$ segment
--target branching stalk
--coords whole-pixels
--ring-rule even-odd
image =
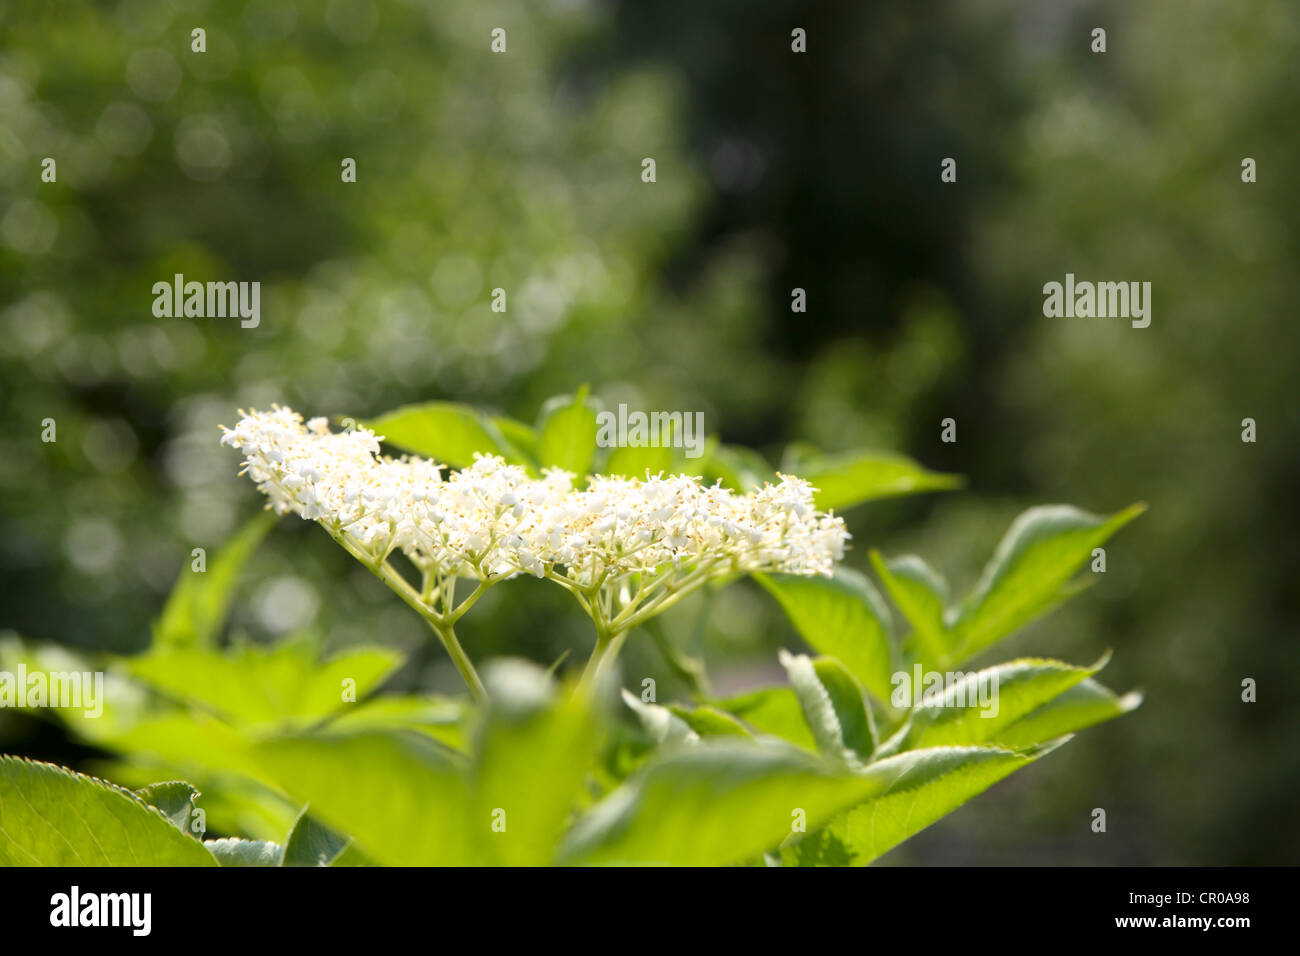
[[[480,703],[486,702],[488,694],[470,659],[455,634],[454,624],[478,599],[489,585],[481,580],[474,592],[456,610],[440,615],[422,599],[423,595],[415,590],[384,558],[376,559],[358,549],[342,533],[330,530],[336,542],[380,579],[409,606],[423,617],[437,636],[464,680],[474,699]],[[442,587],[430,589],[426,585],[422,590],[434,593],[445,590],[450,600],[450,590],[445,582]]]

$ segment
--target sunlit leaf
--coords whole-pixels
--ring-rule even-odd
[[[712,736],[733,736],[750,737],[752,733],[734,716],[719,708],[707,704],[696,707],[689,707],[674,704],[669,706],[670,711],[683,721],[696,733],[701,737]]]
[[[185,835],[168,817],[127,790],[56,766],[0,755],[0,866],[215,866],[217,861],[199,842]]]
[[[701,464],[688,469],[691,473],[701,473],[708,485],[720,479],[724,486],[738,492],[747,492],[762,486],[766,482],[775,480],[775,472],[763,457],[753,450],[740,446],[714,445],[701,460]]]
[[[1080,730],[1126,714],[1140,706],[1143,696],[1135,691],[1119,696],[1091,679],[1085,679],[1000,732],[996,741],[1001,745],[1014,748],[1024,748]]]
[[[201,572],[193,570],[192,562],[186,562],[154,627],[154,644],[160,647],[211,647],[219,636],[229,611],[241,569],[275,521],[274,514],[265,511],[250,521],[205,562],[206,569]]]
[[[295,822],[285,843],[281,866],[329,866],[345,851],[351,842],[351,838],[337,833],[312,818],[305,807]]]
[[[1005,777],[1054,749],[1061,741],[1022,753],[995,747],[943,747],[909,751],[873,764],[865,772],[882,784],[881,792],[835,817],[825,829],[824,846],[833,850],[833,859],[814,861],[800,858],[800,848],[792,843],[783,850],[783,859],[788,863],[818,862],[865,865],[943,817]]]
[[[611,475],[619,475],[630,478],[643,479],[648,475],[682,473],[686,468],[679,453],[674,448],[667,446],[624,446],[613,448],[603,467],[603,473]]]
[[[199,795],[199,791],[188,783],[179,780],[152,784],[135,791],[135,795],[144,802],[156,808],[184,833],[194,835],[191,826],[196,799]]]
[[[955,649],[951,662],[957,664],[1046,613],[1080,589],[1069,581],[1095,550],[1115,532],[1145,510],[1145,504],[1136,504],[1110,517],[1098,517],[1069,506],[1038,506],[1021,514],[1006,533],[974,589],[963,604],[955,628]]]
[[[337,832],[355,837],[365,854],[381,864],[403,866],[476,864],[482,860],[471,851],[489,826],[491,820],[470,820],[467,766],[430,740],[412,733],[392,731],[371,731],[337,735],[320,734],[280,738],[259,743],[255,751],[264,775],[297,800],[310,805],[312,814]]]
[[[699,736],[684,719],[667,707],[643,701],[625,689],[621,692],[622,699],[637,717],[645,733],[657,744],[693,743],[699,740]]]
[[[966,674],[929,672],[944,679],[942,689],[928,690],[923,679],[921,689],[912,685],[913,698],[923,701],[912,710],[906,725],[889,741],[884,744],[877,756],[901,751],[935,746],[995,743],[1007,744],[1002,735],[1006,729],[1099,671],[1106,664],[1107,656],[1091,666],[1080,667],[1049,659],[1025,658]],[[920,674],[919,665],[914,675],[908,675],[911,686]],[[1045,740],[1063,736],[1058,732]]]
[[[500,435],[500,441],[508,452],[505,456],[509,461],[528,465],[531,473],[536,471],[535,466],[539,453],[538,436],[533,426],[505,416],[494,416],[489,419],[490,424]]]
[[[429,402],[401,407],[362,424],[382,436],[385,442],[407,452],[416,454],[459,469],[472,464],[475,452],[510,457],[501,432],[485,416],[471,406],[447,402]]]
[[[477,735],[472,776],[472,805],[469,824],[483,848],[479,862],[525,866],[551,863],[561,832],[581,793],[584,780],[594,761],[597,736],[584,694],[560,693],[552,678],[540,668],[520,660],[495,661],[483,674],[491,700]]]
[[[597,446],[597,407],[588,399],[589,390],[584,386],[576,395],[553,398],[543,406],[536,428],[538,436],[538,462],[543,467],[556,467],[571,472],[581,479],[590,472]]]
[[[909,643],[916,648],[917,655],[923,662],[936,666],[947,660],[953,650],[950,632],[945,618],[948,595],[947,582],[918,556],[907,556],[886,562],[874,549],[869,557],[890,598],[912,628]]]
[[[908,457],[884,452],[856,451],[832,456],[822,456],[800,460],[792,470],[818,489],[814,499],[817,507],[823,510],[844,510],[869,501],[917,493],[956,489],[965,482],[960,476],[930,471]]]
[[[284,850],[282,846],[274,842],[247,840],[236,838],[224,838],[217,840],[205,841],[203,845],[207,848],[223,867],[280,867]]]
[[[792,655],[782,651],[779,659],[790,678],[791,683],[820,752],[837,763],[854,768],[862,767],[875,748],[874,730],[871,717],[860,688],[853,676],[836,659],[824,657],[814,660],[804,655]]]
[[[761,689],[714,702],[718,708],[740,719],[759,733],[769,735],[788,742],[808,751],[816,751],[817,746],[805,719],[798,698],[790,687],[772,687]]]
[[[760,584],[776,598],[802,638],[818,652],[836,658],[883,704],[888,705],[894,668],[894,651],[890,637],[891,624],[888,609],[878,592],[864,576],[852,569],[840,567],[833,577],[755,574]]]
[[[825,822],[837,812],[882,792],[888,784],[875,777],[838,772],[822,759],[785,745],[766,746],[733,738],[711,738],[648,763],[580,819],[567,837],[560,859],[573,863],[700,865],[724,865],[742,861],[782,842],[802,820],[811,828]]]
[[[177,699],[203,705],[233,721],[252,725],[291,721],[305,723],[355,705],[345,702],[344,692],[358,700],[388,677],[401,664],[401,653],[384,647],[351,647],[322,662],[318,659],[316,643],[306,637],[286,640],[270,647],[247,644],[217,651],[184,648],[154,653],[130,660],[128,666],[135,676]]]

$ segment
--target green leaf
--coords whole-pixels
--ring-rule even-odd
[[[297,810],[264,783],[259,783],[249,776],[210,772],[191,766],[187,771],[203,788],[185,832],[200,840],[226,834],[237,834],[248,839],[282,842],[297,816]],[[128,782],[138,786],[143,779],[160,776],[160,768],[177,769],[143,757],[133,761],[129,758],[92,762],[90,772],[123,785]]]
[[[171,709],[140,719],[130,726],[94,740],[97,746],[142,758],[167,766],[173,772],[185,776],[198,776],[200,772],[229,773],[257,777],[257,767],[250,763],[247,751],[248,741],[244,734],[227,723],[202,711],[187,711]]]
[[[756,731],[789,742],[802,749],[816,752],[817,746],[804,717],[800,703],[793,690],[788,687],[761,688],[732,698],[714,701],[718,708],[739,718]]]
[[[877,591],[865,577],[852,569],[839,567],[832,578],[757,574],[754,578],[776,598],[803,639],[818,652],[837,658],[884,706],[889,707],[894,656],[890,635],[891,624],[887,607]]]
[[[763,745],[734,738],[712,738],[649,761],[626,782],[580,818],[566,838],[560,859],[569,863],[608,864],[725,865],[744,861],[774,846],[791,834],[794,824],[804,819],[811,828],[830,819],[835,813],[881,793],[885,784],[875,777],[838,771],[822,759],[785,745]]]
[[[200,794],[198,790],[186,782],[178,781],[156,783],[135,791],[135,795],[145,803],[156,808],[184,833],[194,835],[191,826],[196,799]]]
[[[535,473],[539,451],[538,436],[533,426],[505,416],[495,416],[489,419],[490,423],[500,435],[504,448],[510,453],[505,456],[508,460],[529,466],[531,473]]]
[[[926,693],[923,702],[912,711],[908,723],[882,747],[876,757],[900,751],[946,745],[1005,743],[1000,734],[1011,725],[1099,671],[1107,663],[1108,655],[1089,667],[1080,667],[1049,659],[1024,658],[975,672],[952,673],[942,689]],[[911,686],[914,698],[926,691],[923,678],[921,690]],[[915,685],[916,670],[907,683]],[[1047,739],[1063,736],[1058,732]]]
[[[29,674],[36,672],[55,675],[76,673],[97,675],[103,673],[103,685],[98,686],[98,675],[82,686],[83,693],[80,707],[40,708],[42,713],[63,723],[69,731],[84,740],[97,743],[134,724],[150,704],[148,691],[130,679],[116,666],[105,667],[86,656],[57,645],[47,644],[28,645],[12,636],[0,639],[0,674],[7,672],[15,679],[21,667]],[[14,705],[23,705],[34,702],[16,699]],[[0,686],[11,678],[0,675]]]
[[[234,722],[253,725],[291,721],[303,724],[357,705],[344,702],[344,680],[349,680],[358,700],[384,680],[401,664],[401,652],[381,647],[350,647],[321,663],[314,640],[302,636],[268,647],[246,644],[218,651],[180,648],[128,660],[133,675],[179,700],[200,704]]]
[[[481,862],[471,850],[484,822],[469,820],[467,769],[464,762],[420,735],[394,731],[371,731],[338,735],[308,735],[277,738],[255,745],[255,755],[266,778],[274,781],[297,801],[311,805],[312,815],[337,831],[353,836],[365,854],[379,864],[396,866],[463,865]]]
[[[377,865],[358,848],[354,840],[336,857],[330,865],[334,867],[372,867]]]
[[[699,738],[698,733],[678,714],[666,707],[654,703],[644,702],[624,688],[621,692],[622,699],[637,717],[645,733],[657,744],[695,743]]]
[[[1009,726],[998,735],[998,744],[1013,748],[1024,748],[1068,734],[1123,715],[1137,708],[1142,703],[1142,695],[1136,691],[1120,696],[1091,679],[1085,679],[1060,695]]]
[[[817,507],[822,510],[842,510],[873,500],[923,492],[949,490],[961,487],[964,481],[960,476],[930,471],[907,457],[884,452],[857,451],[833,456],[821,456],[801,461],[792,469],[818,489],[814,499]]]
[[[604,465],[603,470],[605,474],[645,480],[647,475],[670,474],[683,472],[681,458],[673,447],[662,446],[620,446],[613,449]]]
[[[455,750],[464,751],[468,749],[464,731],[464,724],[468,706],[464,699],[450,697],[396,694],[382,694],[359,702],[335,713],[330,720],[330,729],[335,732],[368,729],[410,729],[425,734]]]
[[[943,578],[919,557],[907,556],[886,562],[874,548],[870,554],[870,559],[888,594],[912,629],[908,642],[922,662],[936,667],[946,661],[952,650],[950,637],[945,616],[948,599],[948,587]]]
[[[995,747],[943,747],[910,751],[873,763],[864,773],[880,784],[880,793],[836,816],[826,827],[825,845],[833,850],[834,857],[820,862],[859,865],[867,864],[952,811],[1013,772],[1055,749],[1059,741],[1023,753]],[[810,862],[799,858],[799,848],[792,845],[783,848],[783,860],[788,863]]]
[[[1110,517],[1098,517],[1069,506],[1038,506],[1021,514],[1006,533],[970,596],[964,603],[957,624],[952,664],[972,656],[1052,609],[1080,589],[1067,583],[1092,552],[1123,526],[1145,510],[1146,506],[1140,502]]]
[[[0,755],[0,866],[215,866],[217,861],[199,842],[185,835],[161,812],[127,791],[104,782],[49,764]]]
[[[672,704],[668,708],[674,715],[682,720],[697,734],[702,737],[711,736],[731,736],[752,737],[750,732],[735,716],[709,704],[693,708]]]
[[[439,463],[461,468],[472,464],[475,452],[498,455],[512,459],[501,432],[479,411],[467,405],[445,402],[430,402],[404,406],[361,424],[382,436],[385,442],[405,451],[429,458]]]
[[[265,511],[243,526],[207,563],[205,572],[194,571],[191,564],[186,565],[171,592],[160,617],[154,627],[154,647],[212,647],[219,636],[229,611],[240,571],[275,521],[275,515]]]
[[[281,866],[330,866],[348,847],[352,839],[336,833],[312,818],[305,807],[295,822],[286,841]]]
[[[740,446],[716,445],[703,457],[703,463],[699,468],[706,483],[711,484],[719,479],[727,487],[742,493],[751,491],[774,479],[776,473],[762,456],[753,450]]]
[[[284,849],[280,844],[266,841],[247,840],[236,838],[224,838],[219,840],[205,841],[203,845],[207,848],[223,867],[277,867],[281,865]]]
[[[551,863],[567,820],[583,793],[583,781],[595,762],[597,737],[585,694],[559,693],[553,679],[543,670],[523,660],[495,660],[484,670],[484,681],[491,701],[477,736],[476,758],[472,773],[472,808],[469,824],[483,849],[479,861],[514,866],[537,866]]]
[[[551,399],[542,408],[537,424],[539,464],[543,467],[556,467],[571,472],[581,479],[589,473],[596,452],[597,426],[597,409],[588,398],[589,389],[584,385],[575,396],[562,396]]]
[[[780,662],[787,672],[803,712],[820,752],[836,763],[851,768],[860,768],[875,748],[874,729],[859,686],[850,673],[836,659],[823,657],[815,661],[805,655],[792,655],[782,650],[779,655]]]

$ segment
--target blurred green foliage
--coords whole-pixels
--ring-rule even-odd
[[[967,478],[971,494],[877,503],[854,516],[855,566],[866,571],[868,548],[921,554],[964,592],[1007,521],[1030,502],[1068,500],[1100,513],[1148,500],[1142,531],[1118,539],[1095,593],[1030,629],[1038,648],[1073,661],[1116,647],[1112,683],[1146,688],[1145,719],[1098,728],[1052,758],[1068,768],[1021,774],[888,858],[926,862],[1265,863],[1297,860],[1295,708],[1297,538],[1284,495],[1296,486],[1300,419],[1289,397],[1298,336],[1288,308],[1297,300],[1297,20],[1287,0],[1238,5],[1182,0],[1130,4],[936,3],[924,15],[901,4],[698,3],[184,2],[6,6],[0,13],[0,546],[4,626],[82,647],[136,650],[195,546],[214,551],[257,505],[215,442],[237,407],[281,401],[315,414],[368,416],[414,400],[466,400],[529,419],[541,400],[590,380],[605,403],[704,411],[710,433],[772,451],[798,439],[828,451],[883,446]],[[383,640],[418,652],[395,682],[406,688],[454,685],[410,616],[321,536],[281,521],[257,555],[234,610],[233,629],[262,638],[318,628],[333,647]],[[738,692],[771,675],[772,647],[799,640],[758,587],[742,586],[676,608],[662,623],[726,676],[718,693]],[[548,588],[521,581],[507,603],[491,594],[464,635],[475,655],[512,651],[546,664],[587,640],[582,624]],[[1153,325],[1043,318],[1040,288],[1064,275],[1153,282]],[[152,317],[150,286],[179,271],[189,278],[263,281],[262,325]],[[22,719],[0,717],[6,749],[84,757]],[[652,648],[629,647],[628,669],[664,666]],[[509,54],[492,57],[487,32],[507,27]],[[809,30],[809,54],[789,53],[791,27]],[[958,158],[958,184],[939,183],[941,157]],[[207,28],[208,53],[189,53],[189,30]],[[1240,703],[1242,677],[1260,682],[1259,703]],[[1109,52],[1089,52],[1089,30],[1107,28]],[[958,419],[957,444],[939,441],[940,418]],[[58,158],[58,183],[39,182],[44,156]],[[789,312],[793,287],[808,290],[808,314]],[[1109,813],[1107,836],[1087,829],[1096,806]],[[657,158],[658,182],[640,182],[641,157]],[[1243,157],[1259,161],[1259,183],[1240,182]],[[1256,445],[1239,441],[1242,418],[1260,423]],[[341,158],[357,158],[358,182],[340,182]],[[494,287],[508,290],[509,312],[490,311]],[[58,443],[40,442],[43,419],[57,420]]]

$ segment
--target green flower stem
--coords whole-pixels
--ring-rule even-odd
[[[599,588],[606,582],[602,580],[584,591],[548,569],[546,577],[563,585],[577,598],[596,625],[597,635],[596,645],[585,667],[578,688],[590,688],[600,675],[617,657],[628,633],[693,592],[708,581],[717,569],[719,562],[712,562],[691,572],[653,597],[645,599],[663,581],[671,576],[672,570],[662,572],[641,583],[629,604],[610,620],[599,598]]]
[[[448,615],[448,619],[449,623],[454,625],[479,599],[491,584],[487,581],[479,580],[478,584],[468,597]]]
[[[707,581],[716,569],[716,563],[699,568],[640,607],[634,605],[617,616],[611,623],[611,627],[624,631],[632,629],[681,600]]]
[[[578,685],[578,690],[588,692],[595,686],[600,676],[616,658],[627,635],[628,631],[610,632],[598,623],[596,646],[585,667]]]
[[[481,704],[487,701],[486,690],[470,659],[459,642],[454,630],[454,624],[486,586],[482,581],[476,590],[457,611],[445,617],[438,615],[423,603],[421,596],[398,572],[383,560],[375,561],[352,545],[342,534],[330,531],[335,541],[379,578],[409,606],[423,617],[438,637],[464,680],[473,698]]]
[[[425,616],[429,623],[442,642],[449,655],[465,681],[476,702],[482,704],[487,702],[488,698],[486,690],[471,661],[458,640],[452,623],[448,622],[443,624],[438,623],[431,617]]]

